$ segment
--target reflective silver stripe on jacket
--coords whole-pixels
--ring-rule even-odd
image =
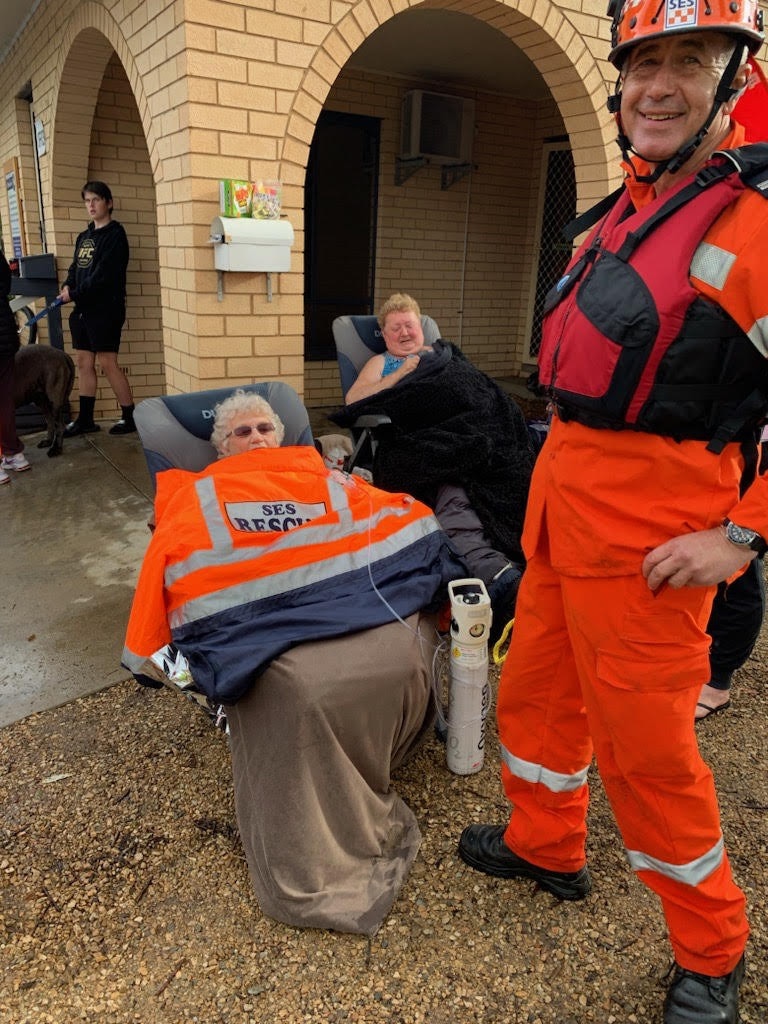
[[[346,573],[371,566],[375,571],[375,563],[384,559],[439,530],[439,526],[434,517],[424,517],[403,527],[395,533],[377,542],[363,546],[360,550],[323,558],[304,566],[287,569],[283,572],[246,580],[190,600],[169,615],[169,625],[174,629],[207,616],[235,607],[303,587],[319,587],[325,582]],[[220,552],[205,552],[207,565],[219,565],[258,557],[260,552],[252,548],[231,553],[230,559],[220,559]],[[337,526],[338,536],[349,536],[349,530]],[[367,531],[369,523],[364,521],[358,532]],[[324,530],[321,539],[332,539],[331,535]],[[270,547],[270,553],[278,549],[277,544]]]
[[[768,357],[768,316],[759,319],[748,332],[748,336],[757,349],[763,356]]]
[[[706,242],[701,242],[693,255],[690,268],[690,275],[719,290],[723,289],[731,269],[736,260],[736,255],[724,249]]]
[[[203,517],[213,549],[197,550],[185,559],[167,567],[164,578],[167,588],[189,573],[212,566],[232,564],[257,558],[265,549],[256,547],[234,548],[230,529],[222,515],[213,479],[206,477],[196,482],[195,486]],[[353,524],[347,493],[343,485],[331,480],[328,485],[332,510],[340,515],[338,523],[321,525],[314,527],[310,524],[297,531],[290,531],[275,539],[266,551],[272,552],[337,540],[342,537],[367,531],[370,527],[369,519]],[[401,508],[389,507],[381,514],[404,514],[410,510],[406,505]]]
[[[724,288],[730,272],[736,260],[736,254],[710,243],[701,242],[694,253],[690,268],[690,275],[721,292]],[[763,356],[768,358],[768,317],[762,317],[747,332],[748,337]]]
[[[142,667],[147,660],[146,656],[142,656],[135,653],[126,646],[124,646],[121,660],[121,664],[133,673],[139,673]]]
[[[530,783],[540,783],[552,792],[569,792],[586,785],[589,766],[571,775],[564,774],[553,771],[541,765],[526,761],[512,754],[502,746],[501,750],[502,758],[508,768],[513,775]]]
[[[658,859],[638,851],[627,851],[629,862],[633,870],[637,871],[646,870],[654,871],[671,879],[690,886],[695,886],[699,884],[715,871],[723,861],[724,842],[723,837],[708,851],[700,857],[685,864],[672,864]]]

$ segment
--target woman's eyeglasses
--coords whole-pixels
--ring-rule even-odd
[[[225,440],[233,435],[239,438],[248,438],[254,430],[263,435],[267,435],[275,431],[275,427],[273,423],[266,421],[254,425],[246,424],[239,425],[225,435]]]

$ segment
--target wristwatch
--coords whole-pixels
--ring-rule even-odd
[[[737,525],[729,519],[725,518],[722,525],[725,529],[726,538],[732,543],[747,550],[759,552],[757,554],[763,554],[768,549],[768,545],[763,537],[755,530]]]

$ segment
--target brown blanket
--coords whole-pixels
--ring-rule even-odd
[[[421,836],[414,814],[392,788],[390,775],[418,745],[432,721],[431,663],[434,637],[432,617],[417,615],[361,633],[298,646],[277,657],[246,696],[228,710],[237,817],[252,883],[263,913],[291,925],[373,935],[389,911],[420,847]],[[421,640],[414,631],[420,626],[425,638]]]

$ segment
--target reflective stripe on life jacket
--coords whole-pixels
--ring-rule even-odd
[[[580,250],[548,298],[540,358],[540,382],[551,387],[561,417],[599,428],[634,429],[681,439],[704,439],[717,451],[729,440],[744,438],[768,409],[768,368],[765,361],[765,340],[760,323],[748,337],[721,307],[700,295],[688,278],[694,267],[701,280],[725,282],[735,257],[701,241],[718,216],[744,192],[745,182],[759,190],[768,166],[768,145],[760,144],[729,152],[636,212],[625,192]]]

